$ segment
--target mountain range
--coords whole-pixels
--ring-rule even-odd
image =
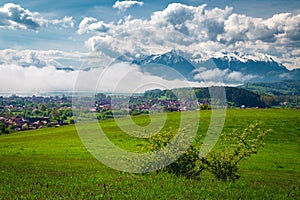
[[[138,65],[144,73],[145,72],[160,76],[166,79],[183,78],[183,77],[191,81],[200,80],[208,80],[213,81],[221,77],[224,83],[237,84],[242,84],[248,82],[271,82],[287,80],[300,80],[300,69],[288,70],[285,66],[280,63],[275,61],[272,57],[268,56],[258,57],[247,57],[236,52],[232,53],[221,53],[217,56],[211,58],[198,61],[193,61],[193,59],[183,56],[183,53],[178,51],[173,50],[163,54],[144,56],[137,58],[130,57],[130,55],[123,56],[118,59],[120,61]]]

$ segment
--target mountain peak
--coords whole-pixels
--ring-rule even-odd
[[[178,72],[182,75],[187,78],[192,79],[192,74],[195,69],[194,65],[189,61],[182,56],[181,56],[179,51],[175,50],[171,50],[171,51],[164,53],[165,54],[152,55],[138,59],[132,61],[132,64],[135,64],[141,66],[145,66],[142,68],[146,68],[149,70],[150,68],[157,69],[153,66],[149,66],[151,65],[155,65],[155,64],[167,66],[174,69],[174,70]]]
[[[276,63],[277,63],[273,58],[272,56],[264,54],[251,55],[247,55],[236,51],[232,52],[218,52],[211,56],[211,58],[216,58],[224,60],[231,62],[234,61],[234,62],[238,61],[244,63],[251,61],[258,62]]]
[[[181,52],[177,50],[171,50],[171,51],[161,54],[153,54],[149,56],[142,56],[132,61],[133,64],[143,65],[151,63],[163,64],[167,65],[174,64],[182,62],[190,62],[185,59],[185,58],[181,56]]]

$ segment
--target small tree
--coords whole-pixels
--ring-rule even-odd
[[[9,125],[8,128],[9,131],[15,131],[16,127],[15,125]]]
[[[67,116],[64,114],[62,114],[59,118],[61,123],[64,123],[65,120],[67,120]]]
[[[139,113],[137,110],[131,110],[133,111],[129,114],[132,116],[136,116],[140,114]]]
[[[264,138],[271,130],[264,131],[259,127],[259,123],[254,123],[256,124],[251,124],[241,133],[237,130],[227,133],[223,133],[221,136],[222,141],[220,149],[212,151],[207,157],[201,159],[202,163],[204,164],[206,169],[213,174],[214,174],[217,179],[226,180],[232,180],[237,179],[241,176],[238,173],[238,165],[243,158],[249,157],[257,153],[258,149],[264,145]]]
[[[40,111],[45,112],[47,108],[45,105],[46,104],[40,104],[39,106],[39,110],[42,110]]]
[[[2,123],[0,123],[0,135],[3,134],[7,134],[10,132],[6,129],[6,125]]]
[[[200,110],[208,110],[208,104],[201,104],[200,106]]]
[[[59,120],[60,115],[57,109],[56,108],[52,108],[51,113],[52,121],[56,122],[57,121]]]

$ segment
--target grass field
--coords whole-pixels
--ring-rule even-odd
[[[85,148],[78,136],[74,126],[68,126],[21,132],[0,136],[0,199],[139,199],[300,199],[300,110],[249,109],[237,110],[228,110],[225,125],[223,131],[229,131],[235,128],[243,129],[256,120],[262,121],[263,128],[267,129],[272,128],[273,132],[267,136],[265,147],[258,152],[258,154],[242,161],[241,166],[241,178],[234,182],[219,181],[209,175],[203,175],[201,180],[188,179],[165,173],[131,174],[117,171],[107,167],[95,159]],[[101,121],[102,126],[107,130],[108,137],[117,145],[125,149],[136,150],[142,145],[142,141],[125,135],[120,131],[113,120]],[[201,121],[198,134],[205,134],[210,120],[210,111],[201,111]],[[146,116],[139,116],[133,119],[140,125],[147,124],[150,119]],[[170,125],[179,120],[179,114],[172,113],[168,115],[171,120]]]

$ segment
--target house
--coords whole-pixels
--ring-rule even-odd
[[[35,122],[31,125],[35,128],[40,128],[44,127],[44,123],[41,121],[39,120]]]
[[[97,110],[97,107],[92,107],[94,108],[90,108],[89,111],[94,112],[98,111]]]
[[[6,119],[5,117],[0,117],[0,122],[1,122],[5,123]]]
[[[22,126],[23,124],[28,122],[27,120],[23,119],[22,115],[18,115],[15,117],[11,118],[10,123],[12,125],[16,126],[17,129],[22,128]]]
[[[28,130],[29,128],[29,124],[28,123],[24,123],[22,126],[21,130]]]

